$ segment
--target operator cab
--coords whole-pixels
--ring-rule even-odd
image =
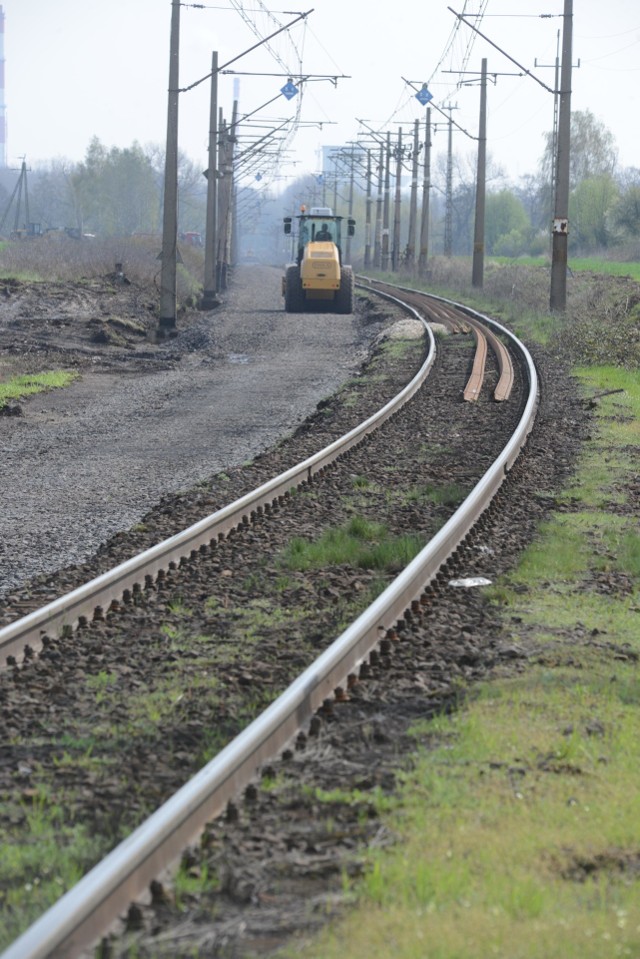
[[[337,249],[339,261],[342,261],[342,216],[335,216],[331,207],[311,207],[308,213],[303,205],[301,214],[294,218],[298,221],[296,262],[301,265],[306,247],[310,243],[333,243]],[[292,234],[293,222],[293,217],[284,217],[284,232],[288,235]],[[355,220],[347,218],[347,233],[349,237],[353,236],[355,231]],[[319,251],[311,256],[324,256],[328,253]]]

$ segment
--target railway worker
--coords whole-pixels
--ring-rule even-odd
[[[327,223],[323,223],[321,228],[316,234],[315,239],[318,241],[328,241],[332,240],[332,236]]]

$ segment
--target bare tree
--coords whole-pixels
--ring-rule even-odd
[[[582,180],[604,175],[614,175],[618,157],[614,136],[600,119],[588,110],[583,111],[573,111],[571,118],[570,179],[571,189],[575,188]],[[550,131],[546,136],[546,146],[540,161],[540,173],[550,182],[553,165],[553,136]]]

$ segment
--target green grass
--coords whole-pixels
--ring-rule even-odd
[[[102,837],[93,835],[72,823],[59,800],[41,789],[34,793],[25,790],[25,798],[20,807],[5,809],[5,820],[12,825],[0,829],[0,912],[3,918],[0,924],[0,949],[8,946],[29,923],[33,922],[65,892],[78,882],[82,876],[105,852]],[[20,841],[14,843],[12,829],[14,822],[20,832]],[[32,841],[23,843],[25,824]]]
[[[617,262],[610,260],[595,258],[573,258],[569,257],[569,267],[573,270],[588,271],[592,272],[617,276],[628,276],[636,280],[640,281],[640,264],[636,262]]]
[[[373,959],[483,959],[494,956],[516,959],[595,959],[640,955],[640,852],[637,824],[637,798],[640,793],[640,689],[637,666],[640,650],[640,532],[626,484],[637,475],[640,384],[635,373],[605,368],[580,371],[587,395],[621,387],[625,392],[601,398],[591,441],[586,444],[576,479],[559,502],[572,504],[549,517],[517,569],[491,587],[486,600],[501,606],[508,640],[534,652],[525,671],[499,676],[474,688],[458,712],[415,726],[417,753],[396,800],[380,815],[399,840],[393,849],[370,851],[365,879],[346,886],[358,905],[318,935],[281,952],[282,957]],[[597,576],[625,585],[621,592],[591,589]],[[613,491],[623,510],[609,510]]]
[[[50,371],[37,374],[26,374],[11,378],[8,382],[0,383],[0,409],[11,400],[16,400],[52,389],[65,387],[78,378],[79,374],[75,372],[61,371]]]
[[[349,565],[357,568],[393,571],[402,569],[415,557],[424,544],[420,537],[411,535],[391,537],[383,525],[369,521],[356,514],[344,526],[326,531],[316,542],[297,537],[293,539],[281,557],[282,564],[287,568],[294,570],[318,569],[330,566]]]
[[[568,264],[571,271],[583,271],[616,276],[628,276],[640,282],[640,264],[636,262],[619,262],[607,259],[569,256]],[[548,257],[519,256],[515,258],[505,257],[489,257],[487,261],[502,264],[516,264],[524,266],[544,267],[550,270],[550,261]]]
[[[437,505],[452,506],[457,506],[464,498],[468,490],[455,483],[445,487],[437,487],[431,484],[426,484],[413,488],[407,495],[407,500],[411,502],[426,503],[432,503]]]

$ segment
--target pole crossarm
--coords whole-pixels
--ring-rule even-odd
[[[356,118],[357,122],[366,127],[376,144],[383,147],[386,145],[386,135],[375,131],[363,120]],[[404,148],[403,153],[400,158],[402,169],[407,172],[410,172],[410,166],[405,163]],[[399,149],[395,146],[390,149],[390,155],[392,155],[394,159],[398,160],[397,150]],[[410,148],[407,148],[407,153],[406,160],[410,159]],[[401,122],[400,129],[402,129],[402,124]],[[391,177],[395,174],[391,173]]]
[[[468,138],[477,141],[479,137],[475,137],[462,127],[455,121],[442,109],[435,104],[433,100],[429,102],[429,106],[447,118],[447,123],[451,122],[459,131],[464,133]],[[402,76],[403,81],[418,93],[417,85],[403,77]]]
[[[288,125],[290,121],[286,120],[285,122],[266,133],[261,137],[253,142],[245,149],[239,153],[234,158],[234,162],[238,162],[246,155],[255,152],[256,148],[262,143],[267,142],[273,139],[274,135]]]
[[[250,76],[258,76],[285,77],[291,80],[297,80],[301,82],[312,79],[317,80],[322,80],[324,79],[331,80],[336,87],[338,79],[350,79],[351,75],[338,74],[332,74],[328,75],[322,74],[295,73],[289,72],[281,73],[240,71],[221,69],[218,72],[225,75]]]
[[[219,73],[223,71],[232,64],[236,62],[244,56],[266,43],[273,38],[294,25],[301,20],[306,18],[310,13],[314,12],[314,8],[309,10],[298,15],[294,20],[275,31],[235,57],[220,66],[217,72]],[[213,72],[209,72],[208,74],[186,87],[175,90],[170,92],[186,93],[212,77]]]
[[[279,93],[269,100],[259,106],[249,113],[238,119],[235,123],[231,124],[230,129],[231,129],[243,123],[257,113],[285,95],[280,91]],[[314,79],[313,75],[299,75],[297,78],[300,85],[310,79]],[[322,129],[322,124],[316,120],[312,125],[319,125]],[[260,75],[272,76],[275,74],[255,74]],[[327,79],[335,79],[332,77],[324,77]],[[327,123],[331,123],[335,121],[323,121]],[[217,73],[221,73],[220,69]],[[288,73],[286,76],[290,76]]]
[[[472,24],[468,20],[463,14],[458,13],[450,7],[446,8],[462,22],[463,22],[471,29],[518,67],[525,75],[530,77],[548,92],[554,94],[558,92],[549,87],[529,70],[521,64]]]
[[[525,75],[521,72],[492,72],[487,74],[487,81],[490,81],[497,85],[497,78],[504,76],[512,76],[521,77]],[[466,75],[482,78],[482,71],[462,70],[442,70],[441,73],[446,73],[455,74],[459,76],[468,76]],[[457,85],[470,84],[476,81],[462,81]]]

